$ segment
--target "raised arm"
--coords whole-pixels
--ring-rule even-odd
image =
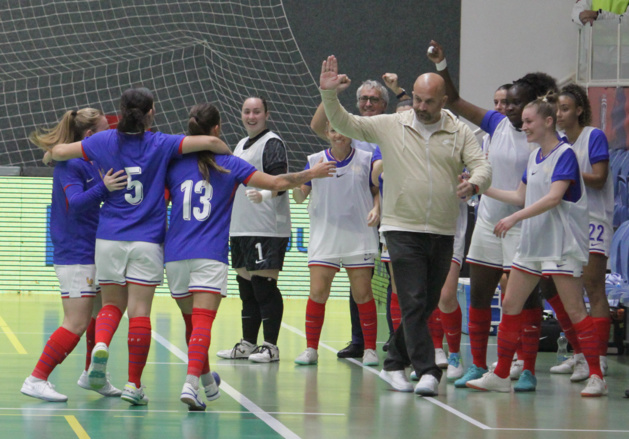
[[[313,179],[330,177],[334,176],[336,169],[336,162],[324,162],[322,158],[321,161],[311,168],[300,172],[290,173],[274,176],[259,171],[254,173],[247,184],[256,187],[273,191],[284,191],[301,185]]]
[[[202,151],[210,151],[216,154],[231,155],[232,153],[228,146],[221,140],[217,137],[213,136],[196,135],[194,136],[187,136],[183,139],[182,148],[182,153],[184,154]]]
[[[431,40],[427,54],[428,58],[436,64],[437,68],[437,73],[444,79],[446,86],[446,95],[448,96],[447,107],[457,114],[467,119],[476,125],[480,126],[483,119],[488,110],[483,109],[461,98],[451,78],[448,70],[444,52],[441,46],[436,41]]]
[[[319,137],[323,140],[327,142],[328,140],[325,134],[326,126],[328,119],[327,119],[323,105],[321,102],[317,108],[315,113],[311,121],[310,126],[313,131]],[[350,78],[345,75],[340,75],[341,81],[337,89],[337,94],[347,89],[351,83]]]

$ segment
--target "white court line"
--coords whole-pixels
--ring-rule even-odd
[[[224,381],[221,380],[220,389],[224,391],[240,404],[265,423],[284,438],[297,439],[301,438],[279,421],[263,410],[258,406]],[[188,363],[187,355],[176,346],[175,346],[166,339],[156,332],[152,331],[153,338],[185,363]]]
[[[129,413],[129,409],[92,409],[70,408],[44,408],[18,407],[12,408],[4,407],[0,407],[0,411],[20,411],[63,412],[118,412]],[[268,414],[297,416],[301,415],[306,416],[332,416],[341,417],[346,414],[338,413],[305,412],[267,412]],[[207,415],[220,414],[250,414],[252,411],[233,411],[235,410],[227,411],[210,410],[212,411],[207,411],[189,412],[189,414]],[[144,410],[136,410],[135,412],[143,414],[160,413],[181,413],[181,410],[153,410],[148,409]],[[36,416],[54,416],[47,414],[42,414]],[[28,416],[28,414],[22,413],[20,415]]]
[[[464,420],[484,430],[491,430],[492,428],[484,424],[445,404],[431,397],[424,397],[422,398],[442,408]],[[371,367],[363,365],[361,362],[353,358],[346,358],[344,359],[355,364],[379,376],[379,371]],[[292,332],[305,338],[305,333],[292,326],[282,322],[282,326]],[[339,351],[323,343],[319,343],[319,345],[335,353]]]

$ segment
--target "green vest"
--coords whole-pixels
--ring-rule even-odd
[[[612,12],[618,15],[623,15],[627,9],[627,7],[629,4],[629,0],[593,0],[592,5],[592,10],[596,11],[601,10]]]

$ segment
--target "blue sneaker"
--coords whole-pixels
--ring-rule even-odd
[[[464,373],[464,370],[460,355],[459,353],[450,353],[448,360],[448,364],[447,371],[446,375],[448,380],[456,380],[462,377]]]
[[[532,392],[536,390],[537,378],[528,370],[524,370],[520,376],[517,382],[513,388],[515,392]]]
[[[469,381],[482,378],[483,375],[489,371],[483,368],[478,367],[473,364],[467,368],[467,370],[463,376],[459,379],[454,382],[454,386],[457,388],[466,388],[466,383]]]

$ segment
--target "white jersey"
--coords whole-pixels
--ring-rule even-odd
[[[586,190],[588,199],[588,209],[590,219],[604,223],[611,229],[613,216],[614,200],[612,176],[608,175],[607,181],[601,190],[586,186]],[[589,126],[584,128],[582,132],[572,146],[576,154],[579,164],[582,173],[591,173],[592,171],[589,154],[590,139],[592,132],[599,129]]]
[[[513,191],[517,189],[525,170],[530,153],[536,145],[527,142],[525,133],[516,130],[505,116],[496,128],[485,152],[491,165],[492,173],[492,180],[491,187],[502,190]],[[520,208],[488,197],[481,197],[477,216],[493,226],[500,220],[520,210]],[[520,228],[519,224],[513,227],[514,231]]]
[[[524,220],[522,226],[521,241],[518,249],[520,261],[544,261],[559,262],[566,257],[570,257],[586,264],[589,257],[588,217],[587,212],[587,194],[584,188],[583,180],[579,171],[581,190],[581,198],[575,202],[566,201],[562,199],[559,205],[539,215]],[[541,147],[530,154],[527,169],[527,181],[525,206],[529,206],[549,193],[554,170],[561,155],[571,147],[564,143],[556,147],[541,163],[536,163],[536,157],[541,151]]]
[[[310,239],[308,249],[309,262],[319,258],[342,257],[375,254],[378,250],[377,228],[367,226],[367,215],[373,207],[373,199],[369,183],[372,154],[361,150],[352,149],[348,163],[344,166],[337,168],[336,176],[332,178],[316,179],[311,181],[312,187],[308,209],[310,220]],[[311,168],[323,158],[324,162],[329,161],[325,150],[307,157]]]
[[[362,150],[367,152],[372,153],[375,151],[378,146],[377,144],[359,140],[355,139],[351,139],[351,147],[357,150]]]
[[[230,229],[230,236],[254,236],[277,237],[290,237],[291,233],[290,210],[290,204],[288,192],[258,204],[251,203],[245,195],[246,187],[239,185],[234,198]],[[263,170],[263,154],[266,143],[269,139],[275,138],[280,139],[278,135],[272,132],[268,132],[246,150],[242,149],[244,145],[250,138],[246,137],[241,140],[234,151],[234,155],[248,162],[258,170]]]

